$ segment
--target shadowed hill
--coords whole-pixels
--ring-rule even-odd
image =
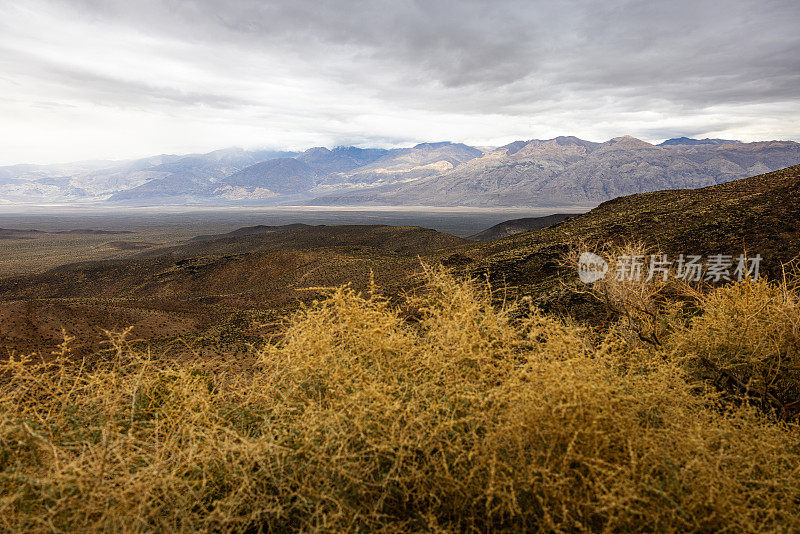
[[[36,237],[44,232],[37,230],[11,229],[0,228],[0,239],[31,239]]]
[[[266,225],[259,225],[248,227],[243,227],[224,234],[213,234],[197,236],[189,240],[190,242],[216,240],[220,239],[250,235],[281,232],[310,226],[302,223],[296,223],[294,224],[270,226]]]
[[[80,235],[112,235],[131,234],[134,232],[126,231],[117,231],[90,229],[81,229],[54,231],[43,231],[35,229],[12,229],[0,228],[0,239],[22,239],[39,237],[44,235],[53,234]]]
[[[179,257],[268,252],[279,250],[337,249],[342,251],[369,252],[394,255],[413,255],[425,254],[441,249],[451,248],[469,243],[467,240],[432,230],[413,226],[361,225],[315,225],[294,224],[283,226],[260,226],[243,228],[230,233],[217,236],[201,236],[184,245],[148,251],[142,255],[148,257],[168,256]]]
[[[482,242],[495,240],[511,236],[517,234],[541,229],[561,222],[570,217],[574,217],[574,214],[553,214],[553,215],[515,219],[502,222],[469,237],[469,239]]]

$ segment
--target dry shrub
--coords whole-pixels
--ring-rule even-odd
[[[427,271],[429,290],[410,304],[421,310],[419,323],[405,322],[396,308],[378,296],[361,296],[345,286],[293,316],[280,341],[268,343],[253,361],[172,362],[138,351],[116,336],[109,351],[89,360],[70,360],[67,348],[51,363],[13,361],[2,365],[0,408],[0,529],[38,531],[284,531],[288,530],[477,531],[495,530],[568,531],[784,531],[800,529],[800,432],[797,427],[769,421],[747,406],[720,411],[714,396],[688,381],[682,368],[654,351],[612,335],[593,343],[585,332],[532,310],[521,316],[518,302],[497,309],[487,289],[436,270]]]
[[[763,280],[746,280],[740,283],[729,285],[699,296],[702,314],[693,319],[690,326],[678,332],[672,341],[677,354],[687,358],[695,372],[722,384],[735,393],[757,401],[759,405],[776,410],[779,416],[790,417],[800,411],[800,303],[795,292],[784,282],[780,284]]]
[[[621,331],[630,334],[639,340],[660,347],[664,337],[668,335],[676,321],[680,321],[687,312],[684,305],[694,301],[700,293],[696,288],[676,278],[672,270],[666,278],[659,272],[648,280],[649,258],[654,254],[660,257],[661,253],[656,253],[641,243],[633,242],[620,245],[582,243],[572,248],[563,261],[571,270],[577,273],[579,257],[582,252],[589,251],[605,259],[608,265],[608,271],[604,277],[588,285],[580,284],[576,291],[590,294],[601,303],[614,317]],[[627,276],[629,267],[619,261],[623,257],[640,259],[642,263],[640,277]]]

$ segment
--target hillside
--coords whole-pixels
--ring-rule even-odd
[[[371,164],[359,168],[353,172],[348,174],[349,178],[362,182],[395,180],[431,174],[454,168],[463,163],[479,157],[483,154],[480,150],[460,143],[440,142],[438,143],[422,143],[411,148],[394,151],[382,157]]]
[[[782,265],[800,256],[800,165],[773,172],[694,190],[659,191],[622,197],[606,202],[589,212],[569,219],[558,225],[477,246],[470,253],[470,257],[479,261],[471,266],[475,273],[490,272],[494,278],[522,288],[532,285],[542,287],[563,276],[576,281],[576,273],[565,271],[559,266],[559,259],[577,243],[642,242],[655,251],[659,250],[675,259],[680,254],[695,255],[726,254],[737,255],[746,250],[749,256],[760,254],[763,258],[761,270],[764,275],[782,277]]]
[[[359,167],[347,172],[332,174],[324,178],[310,193],[318,195],[334,190],[330,199],[336,198],[341,194],[347,195],[347,191],[354,189],[372,188],[429,177],[435,177],[483,154],[482,150],[459,143],[440,142],[438,143],[423,143],[410,148],[390,151],[370,164]]]
[[[742,143],[737,140],[733,140],[712,138],[696,139],[685,137],[678,138],[672,138],[658,144],[658,146],[667,146],[690,145],[711,145],[718,146],[726,144],[737,144]]]

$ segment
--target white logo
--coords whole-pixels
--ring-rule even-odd
[[[608,264],[602,257],[590,252],[584,252],[579,256],[578,267],[578,271],[579,277],[582,282],[587,284],[595,282],[603,278],[606,274],[608,270]]]

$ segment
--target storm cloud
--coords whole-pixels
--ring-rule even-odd
[[[800,139],[800,4],[794,0],[705,2],[561,1],[285,1],[124,1],[0,1],[0,163],[45,162],[72,159],[140,156],[154,153],[197,151],[232,145],[298,149],[316,145],[352,144],[390,146],[447,139],[481,145],[499,145],[513,140],[571,135],[598,141],[627,133],[653,142],[678,135],[748,139]]]

